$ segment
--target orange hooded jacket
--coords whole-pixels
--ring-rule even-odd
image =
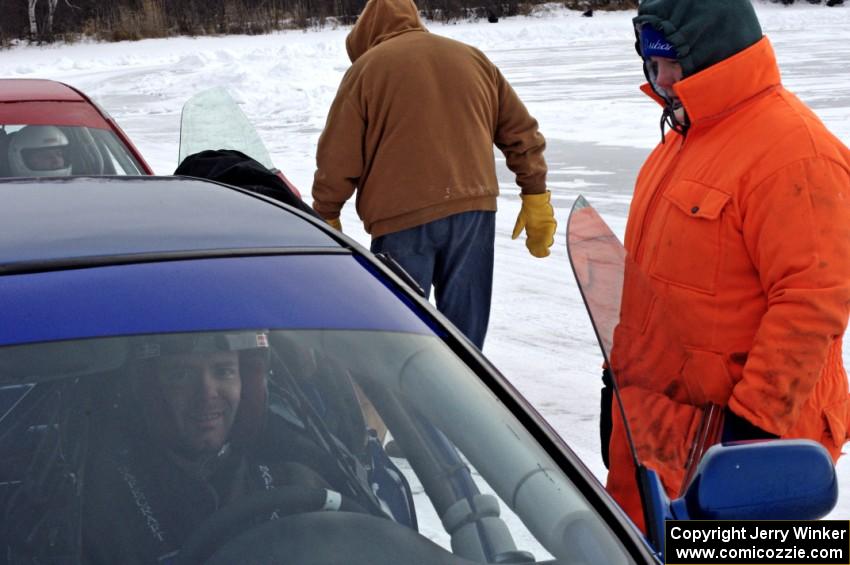
[[[344,203],[357,191],[356,207],[366,231],[374,238],[467,211],[495,211],[498,192],[493,143],[506,155],[506,161],[523,193],[543,193],[546,189],[545,141],[536,122],[499,71],[478,49],[428,32],[421,23],[416,6],[411,0],[369,0],[345,42],[352,64],[342,80],[317,147],[317,165],[312,192],[314,209],[326,219],[337,218]]]
[[[684,349],[679,370],[687,395],[695,404],[718,403],[766,431],[787,438],[808,438],[821,442],[836,460],[848,435],[850,404],[841,348],[850,309],[850,152],[801,101],[782,87],[772,47],[766,36],[750,47],[673,85],[692,124],[684,135],[670,131],[643,166],[638,176],[624,242],[631,259],[647,274],[658,304],[665,304]],[[678,495],[684,475],[684,462],[694,431],[693,413],[657,408],[629,416],[630,421],[644,419],[639,425],[647,466],[657,469],[671,497]],[[607,488],[638,524],[643,522],[632,461],[616,409]],[[655,316],[653,304],[630,310],[628,278],[621,317],[631,327],[642,328]],[[648,357],[662,357],[670,343],[645,342]]]

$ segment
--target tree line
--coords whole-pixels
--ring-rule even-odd
[[[133,40],[181,35],[259,34],[282,29],[300,29],[352,23],[367,0],[0,0],[0,48],[16,41],[49,42],[60,40],[69,42],[85,37],[108,41]],[[545,0],[418,0],[417,5],[426,18],[439,21],[484,18],[494,23],[501,17],[530,13],[536,4],[541,4]],[[616,9],[634,9],[638,0],[561,0],[564,6],[591,14],[593,10]],[[842,4],[844,0],[823,0],[828,5]],[[772,0],[790,5],[795,0]],[[822,0],[806,0],[811,3],[821,3]]]
[[[132,40],[180,35],[259,34],[281,29],[299,29],[353,23],[367,0],[0,0],[0,46],[7,46],[16,39],[34,42],[73,41],[83,36],[108,41]],[[418,0],[417,5],[426,18],[442,21],[473,18],[487,18],[492,21],[500,17],[527,13],[545,0]],[[636,6],[637,0],[565,0],[565,5],[574,8],[618,9]]]

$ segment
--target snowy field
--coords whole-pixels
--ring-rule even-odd
[[[602,481],[605,473],[599,454],[597,423],[601,357],[568,263],[564,243],[567,214],[577,194],[585,194],[618,234],[622,235],[634,178],[640,163],[659,138],[659,108],[636,90],[643,77],[628,13],[599,13],[593,18],[581,18],[578,13],[552,9],[532,16],[504,19],[495,25],[484,22],[451,25],[427,24],[431,31],[476,45],[497,63],[536,117],[548,141],[549,183],[560,227],[552,255],[543,261],[529,256],[521,239],[513,242],[509,237],[519,208],[517,191],[502,161],[499,166],[502,189],[497,225],[494,303],[485,353],[540,411]],[[68,46],[24,47],[0,52],[0,77],[53,78],[80,87],[116,118],[158,174],[170,174],[177,165],[180,111],[184,102],[196,92],[215,86],[226,86],[258,128],[276,163],[309,199],[316,144],[339,81],[349,64],[343,43],[348,28],[303,32],[293,31],[261,36],[168,39],[108,44],[82,43]],[[788,7],[758,3],[757,7],[764,29],[776,48],[785,84],[811,106],[845,144],[850,144],[850,23],[850,7],[832,8],[804,4]],[[850,519],[850,457],[844,457],[838,467],[842,492],[832,518]],[[365,245],[369,244],[351,203],[342,212],[344,230]]]

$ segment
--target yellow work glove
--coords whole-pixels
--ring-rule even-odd
[[[526,234],[526,246],[532,255],[539,258],[549,256],[549,248],[554,244],[554,235],[557,225],[552,207],[550,203],[550,191],[538,194],[521,194],[522,204],[512,235],[512,239],[516,239],[525,228]]]
[[[338,218],[330,219],[326,219],[326,223],[335,229],[341,232],[342,232],[342,229],[341,220],[338,216]]]

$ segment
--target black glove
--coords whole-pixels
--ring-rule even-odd
[[[735,441],[763,439],[778,439],[779,436],[766,431],[734,413],[727,407],[724,411],[724,420],[721,440],[723,443]]]
[[[614,389],[613,388],[613,377],[609,369],[605,367],[602,374],[603,389],[601,389],[600,410],[600,438],[602,459],[606,469],[609,468],[609,446],[612,430],[612,406]]]

